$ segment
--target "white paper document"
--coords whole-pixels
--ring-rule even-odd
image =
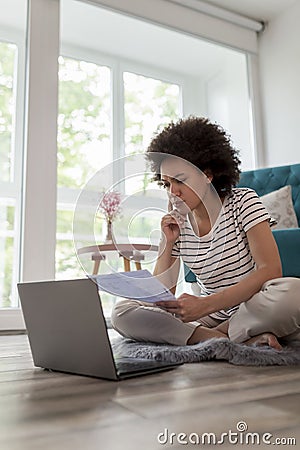
[[[147,270],[136,270],[138,271],[124,272],[120,272],[109,274],[91,276],[92,279],[96,281],[99,289],[120,297],[135,299],[142,301],[154,303],[154,302],[168,300],[176,300],[175,296],[155,277]]]

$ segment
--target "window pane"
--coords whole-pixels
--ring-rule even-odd
[[[127,155],[145,151],[150,142],[151,138],[158,127],[163,127],[172,120],[177,118],[179,114],[179,100],[180,90],[178,85],[168,83],[155,79],[135,74],[135,73],[124,72],[123,76],[124,86],[125,133],[125,151]]]
[[[109,162],[111,157],[110,144],[110,68],[102,67],[95,64],[63,57],[59,57],[59,105],[58,128],[58,186],[63,186],[69,188],[81,188],[94,173]]]
[[[14,77],[16,66],[16,59],[17,49],[16,45],[3,42],[0,42],[0,168],[0,181],[6,183],[1,190],[0,207],[0,301],[0,307],[11,307],[16,301],[12,293],[12,281],[14,270],[14,237],[15,210],[14,206],[15,202],[14,198],[5,197],[5,185],[8,193],[10,185],[14,178],[13,168],[14,156],[14,137],[15,91],[15,81]]]
[[[1,225],[0,234],[0,256],[1,254],[0,263],[0,307],[5,308],[15,306],[17,306],[17,300],[12,285],[13,281],[16,282],[15,278],[16,274],[14,268],[14,257],[15,251],[14,247],[15,239],[15,204],[14,200],[5,199],[1,198],[0,211],[0,221]]]
[[[159,128],[163,127],[173,120],[177,119],[179,115],[180,101],[180,88],[178,85],[147,77],[128,72],[123,72],[124,90],[125,131],[125,151],[126,155],[132,155],[138,153],[144,153],[148,146],[155,131]],[[125,180],[125,190],[126,194],[131,195],[140,191],[145,191],[149,182],[148,177],[141,177],[137,173],[137,176],[126,176]],[[136,163],[130,159],[126,160],[125,175],[133,173],[132,165]]]
[[[72,229],[73,213],[78,192],[96,172],[111,161],[111,139],[110,135],[111,123],[111,111],[110,68],[85,61],[60,56],[59,61],[59,104],[58,127],[58,187],[66,188],[58,191],[57,232],[56,263],[56,272],[59,277],[69,278],[83,276],[74,251]]]
[[[75,254],[74,253],[72,237],[72,227],[73,211],[61,210],[57,210],[57,237],[56,260],[56,272],[62,276],[62,278],[71,278],[75,276],[80,276],[81,274],[78,266],[78,262]]]
[[[0,42],[0,165],[1,169],[0,174],[0,180],[7,182],[13,180],[14,145],[14,129],[15,99],[15,81],[14,76],[16,67],[17,45]]]

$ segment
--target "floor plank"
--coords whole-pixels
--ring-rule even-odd
[[[230,430],[237,433],[237,423],[243,421],[247,424],[248,432],[259,434],[259,438],[265,433],[271,433],[273,442],[275,438],[295,438],[297,445],[285,445],[285,448],[300,448],[300,367],[252,367],[234,366],[222,361],[182,365],[177,370],[117,382],[47,371],[34,367],[26,335],[0,336],[0,449],[8,450],[63,449],[148,450],[166,448],[178,449],[183,447],[176,439],[179,433],[192,434],[214,433],[219,437]],[[164,446],[157,439],[160,432],[169,438]],[[222,444],[222,449],[233,448],[227,441]],[[270,446],[261,444],[258,448],[270,448]],[[239,434],[240,440],[245,436],[245,432]],[[195,448],[191,443],[185,447]]]

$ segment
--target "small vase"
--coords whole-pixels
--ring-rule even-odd
[[[111,220],[107,220],[106,224],[107,226],[107,232],[105,240],[105,243],[112,243],[113,241],[112,223],[112,221]]]

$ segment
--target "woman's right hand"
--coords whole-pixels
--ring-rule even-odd
[[[178,238],[180,234],[180,226],[182,226],[184,222],[184,218],[175,210],[172,211],[172,212],[162,217],[161,222],[161,230],[165,237],[166,241],[170,243],[174,243]]]

